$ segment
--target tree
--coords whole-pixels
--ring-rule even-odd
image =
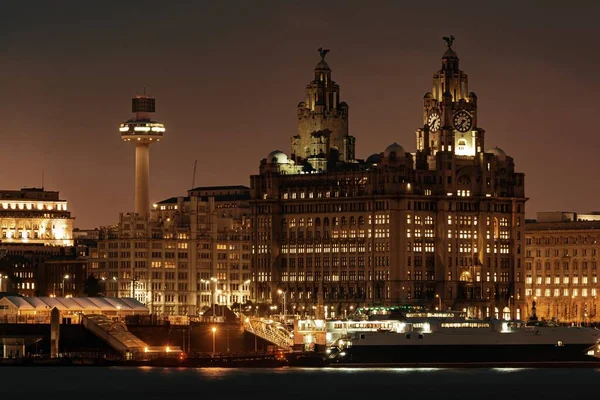
[[[83,290],[86,295],[90,297],[98,297],[102,289],[98,279],[92,274],[85,281]]]

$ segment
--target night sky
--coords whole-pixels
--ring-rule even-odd
[[[0,144],[3,156],[0,180],[2,190],[40,185],[43,168],[46,189],[59,190],[76,218],[75,227],[88,228],[115,223],[119,213],[133,210],[134,148],[121,140],[117,125],[131,117],[131,97],[144,88],[158,100],[156,118],[167,126],[166,138],[151,148],[151,202],[186,193],[191,186],[194,160],[198,160],[196,185],[249,184],[249,175],[258,172],[259,161],[275,148],[289,153],[289,139],[296,131],[296,107],[319,59],[316,48],[331,48],[327,60],[341,89],[341,99],[350,106],[350,133],[357,138],[357,157],[364,158],[396,141],[412,152],[415,148],[414,130],[422,124],[422,100],[446,47],[441,37],[453,34],[462,70],[469,74],[469,89],[479,96],[479,125],[486,130],[486,147],[499,146],[515,159],[517,170],[526,173],[527,215],[544,210],[571,210],[583,212],[600,209],[599,157],[600,29],[600,1],[549,2],[545,1],[516,2],[282,1],[127,1],[3,1],[0,10]]]

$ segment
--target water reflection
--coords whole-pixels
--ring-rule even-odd
[[[496,372],[505,373],[512,373],[527,370],[531,368],[492,368],[491,370]]]

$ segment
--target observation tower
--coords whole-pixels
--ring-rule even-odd
[[[155,99],[145,95],[137,95],[132,101],[132,112],[135,113],[135,118],[128,120],[120,125],[120,131],[122,139],[135,145],[135,213],[141,216],[148,216],[150,208],[149,195],[149,146],[154,143],[158,142],[162,138],[165,131],[164,124],[150,119],[150,113],[155,113]]]

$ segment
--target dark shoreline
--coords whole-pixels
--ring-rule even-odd
[[[264,359],[187,359],[183,360],[173,359],[165,359],[149,361],[118,361],[99,359],[64,359],[46,360],[8,359],[0,360],[0,367],[146,367],[187,369],[192,368],[254,368],[258,369],[271,368],[304,368],[361,369],[397,368],[424,369],[465,368],[478,369],[501,368],[589,368],[600,369],[600,361],[579,361],[567,362],[563,361],[551,362],[477,362],[467,363],[463,362],[449,363],[335,363],[319,365],[309,364],[305,365],[293,364],[272,358]]]

